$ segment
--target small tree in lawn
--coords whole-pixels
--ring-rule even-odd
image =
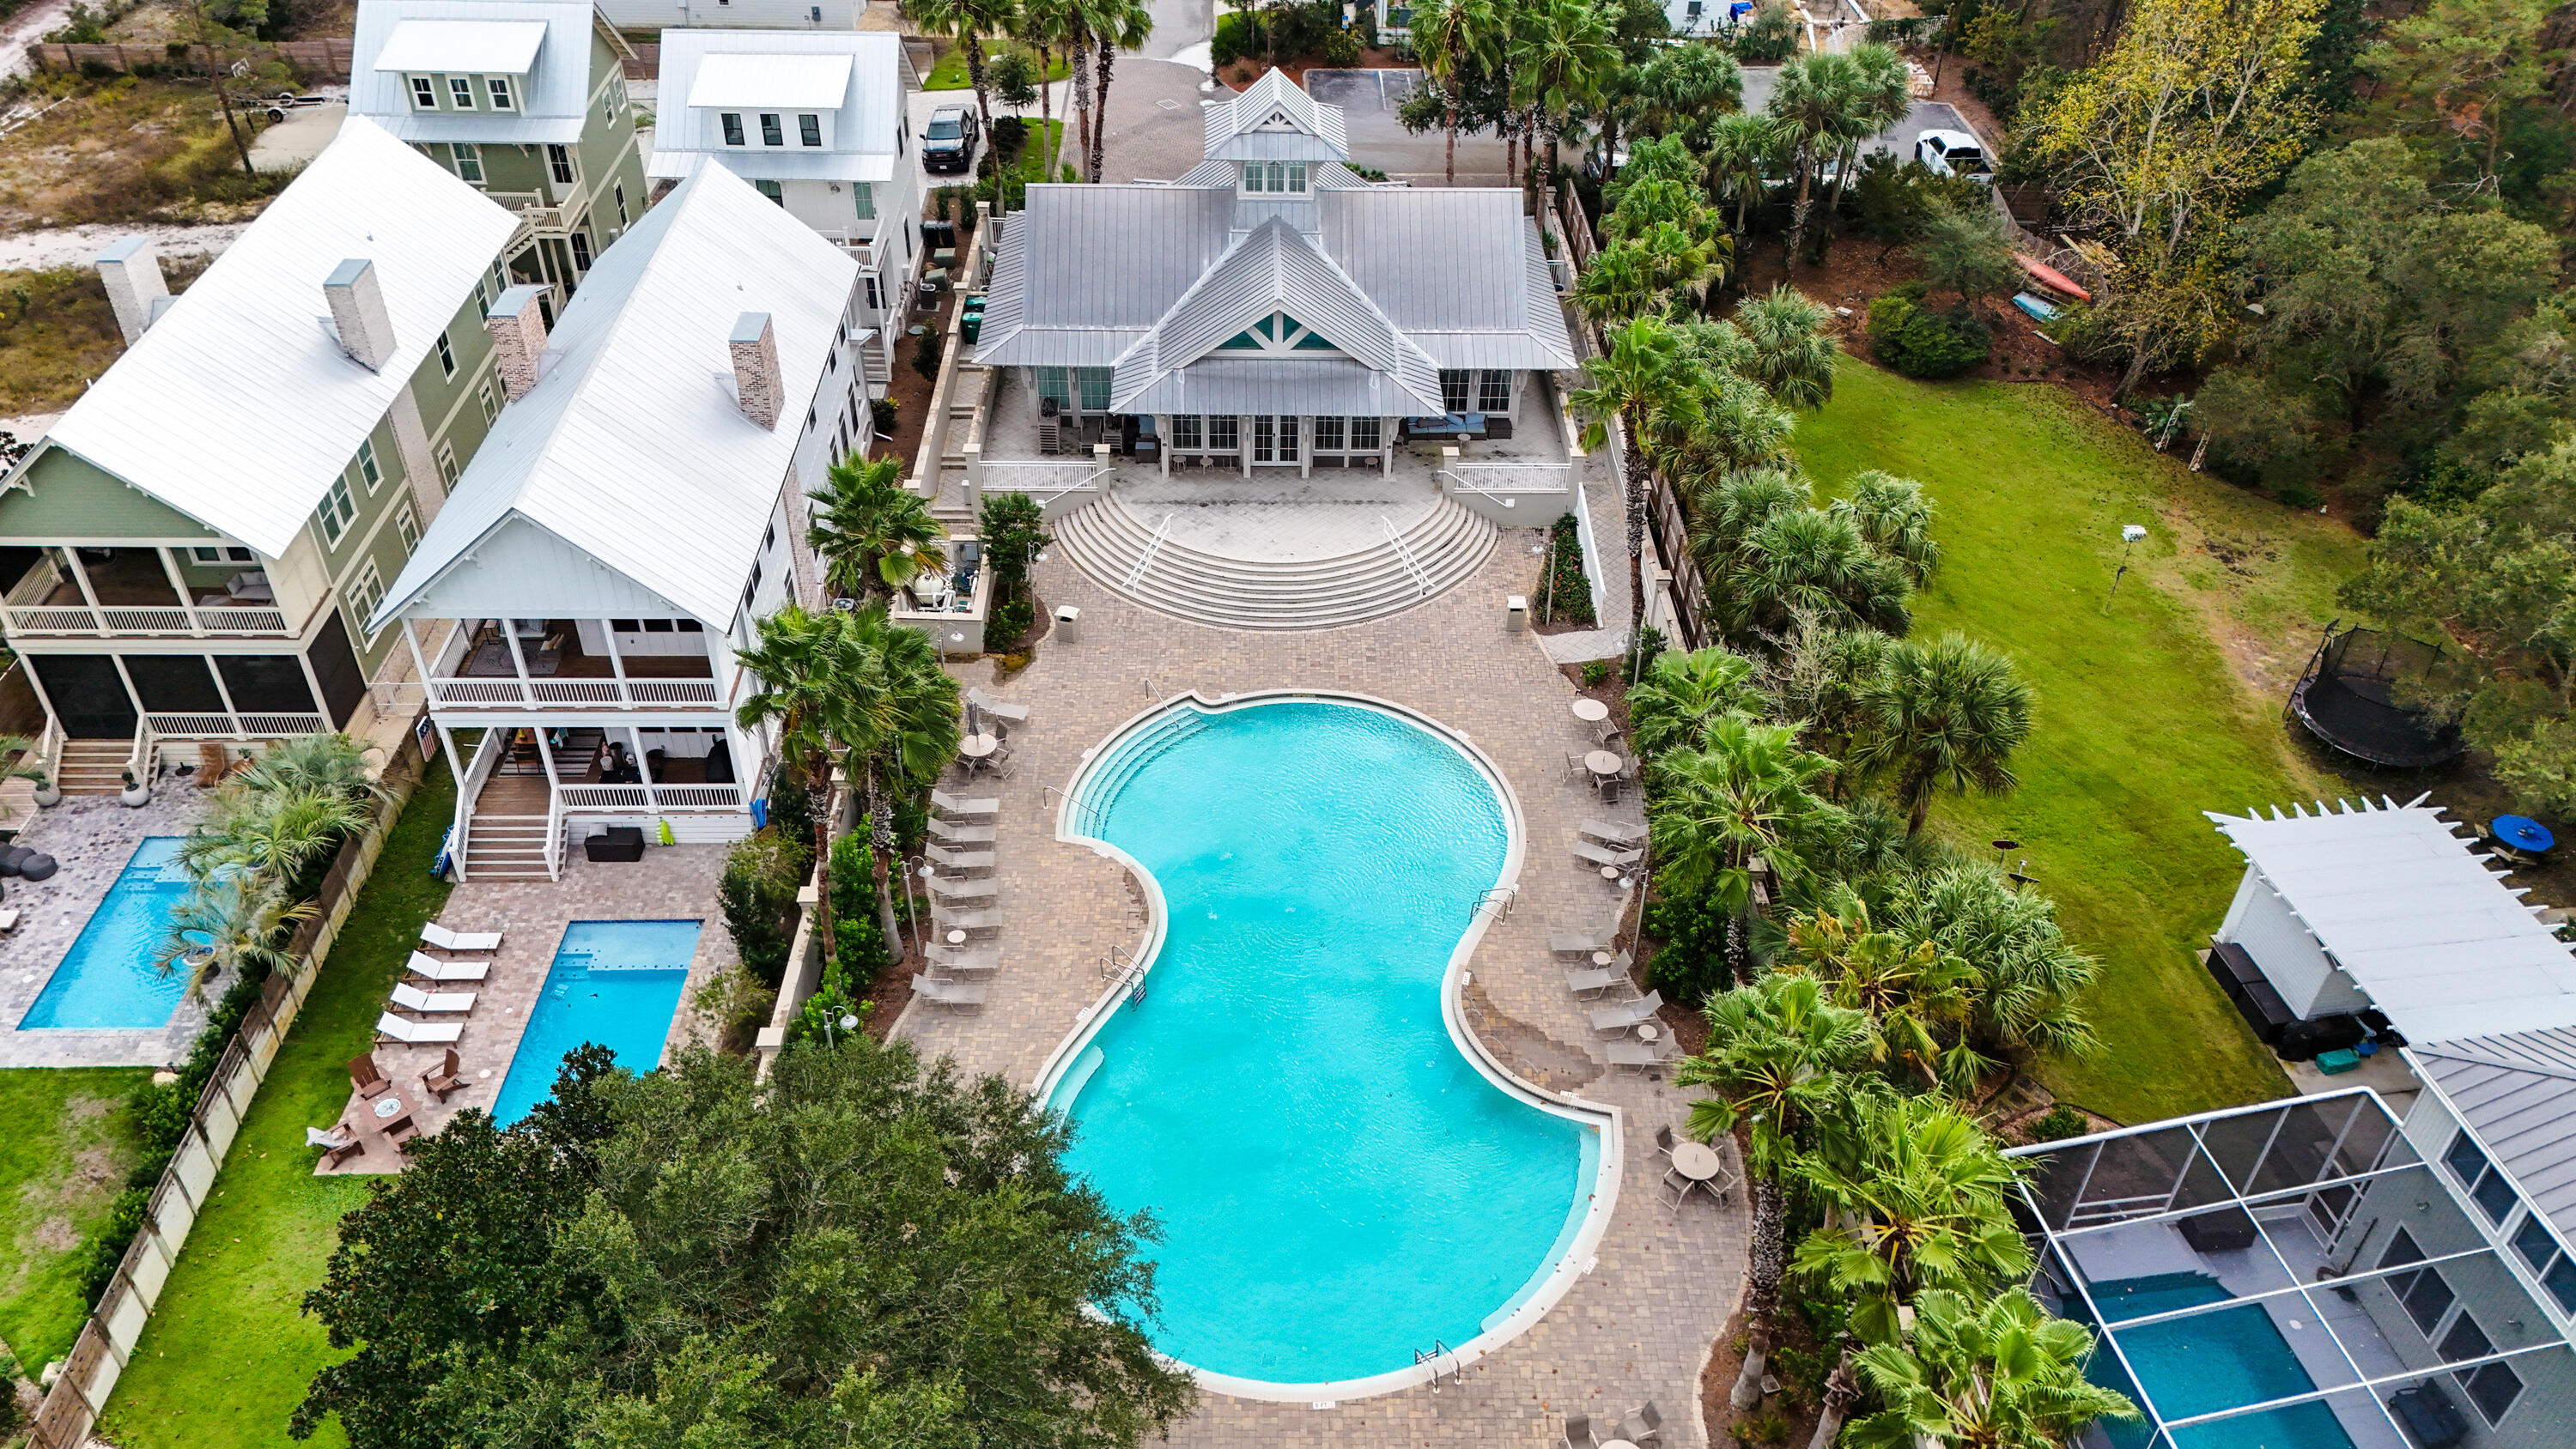
[[[1890,651],[1879,678],[1865,694],[1871,732],[1855,752],[1855,762],[1864,770],[1883,773],[1892,781],[1898,805],[1908,812],[1908,835],[1920,833],[1938,792],[2005,794],[2018,784],[2011,757],[2029,737],[2035,694],[2018,676],[2007,656],[1953,632],[1929,645],[1903,640]]]

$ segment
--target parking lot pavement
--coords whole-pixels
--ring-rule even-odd
[[[1925,131],[1941,129],[1975,131],[1950,104],[1917,100],[1911,105],[1908,116],[1872,140],[1868,149],[1894,153],[1900,161],[1913,160],[1915,142]],[[1768,103],[1779,68],[1769,66],[1743,68],[1743,109],[1758,112]],[[1993,155],[1992,138],[1985,138],[1989,153]]]
[[[1444,184],[1445,133],[1436,130],[1419,136],[1404,130],[1395,113],[1422,79],[1421,71],[1392,69],[1316,70],[1305,72],[1305,86],[1314,99],[1343,106],[1353,163],[1385,171],[1391,179],[1435,187]],[[1466,186],[1510,186],[1504,142],[1492,135],[1467,136],[1459,136],[1457,185]]]

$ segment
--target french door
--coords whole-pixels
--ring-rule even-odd
[[[1252,462],[1256,464],[1292,464],[1299,461],[1300,449],[1298,418],[1293,415],[1252,415]]]

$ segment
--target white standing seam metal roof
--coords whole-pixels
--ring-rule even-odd
[[[1203,116],[1203,154],[1209,161],[1292,160],[1345,162],[1350,159],[1342,107],[1316,101],[1282,72],[1273,70],[1245,90],[1208,105]]]
[[[621,55],[632,53],[585,0],[360,0],[352,46],[350,114],[370,118],[399,140],[415,143],[572,144],[580,139],[591,95],[591,37],[596,30]],[[543,30],[530,59],[512,73],[523,77],[512,113],[413,110],[404,71],[384,59],[404,60],[406,46],[449,45],[451,36],[508,34],[525,37],[533,25]]]
[[[665,105],[657,120],[647,174],[657,178],[686,177],[702,155],[712,157],[745,179],[885,182],[911,161],[900,152],[906,92],[917,85],[899,36],[889,32],[827,32],[669,29],[661,32],[658,82]],[[715,144],[704,113],[718,109],[779,109],[832,110],[827,148]],[[837,89],[827,86],[826,72],[839,75]],[[757,137],[757,125],[746,120],[747,139]]]
[[[52,428],[48,439],[176,509],[272,558],[282,556],[519,227],[512,214],[361,116],[352,116],[334,140]],[[391,322],[393,349],[383,368],[372,371],[346,354],[322,323],[329,310],[322,283],[344,260],[371,260]]]
[[[799,440],[805,403],[814,397],[858,277],[857,263],[722,167],[703,165],[601,255],[549,338],[544,373],[530,392],[506,406],[369,626],[400,617],[443,574],[467,560],[482,541],[517,520],[542,529],[717,629],[735,616]],[[740,314],[769,313],[782,374],[780,419],[766,430],[741,413],[726,342]],[[511,613],[506,597],[494,597],[491,611]]]
[[[2410,1045],[2408,1051],[2515,1182],[2532,1208],[2550,1220],[2563,1240],[2576,1245],[2576,1029],[2561,1028]]]
[[[370,68],[382,72],[474,75],[479,74],[524,75],[530,71],[549,28],[543,20],[450,20],[414,18],[397,21]]]
[[[847,97],[852,67],[850,54],[761,54],[725,52],[708,54],[699,62],[684,103],[691,107],[764,107],[814,110],[839,108]]]
[[[2207,816],[2236,845],[2331,959],[2409,1040],[2424,1041],[2576,1026],[2576,956],[2485,863],[2488,859],[2420,800],[2402,807],[2386,801],[2282,815],[2233,817],[2211,812]]]

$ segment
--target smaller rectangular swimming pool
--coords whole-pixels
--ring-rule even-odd
[[[703,924],[698,920],[652,921],[578,921],[569,923],[493,1108],[496,1121],[506,1128],[550,1095],[564,1055],[586,1043],[598,1043],[611,1049],[619,1065],[639,1074],[657,1069]]]
[[[2169,1421],[2314,1392],[2316,1385],[2263,1307],[2250,1305],[2112,1331],[2161,1415]],[[2329,1405],[2313,1401],[2173,1431],[2174,1449],[2354,1449]],[[2201,1274],[2179,1273],[2092,1283],[2090,1291],[2106,1316],[2116,1322],[2227,1301],[2233,1296],[2216,1280]],[[2107,1344],[2098,1349],[2087,1376],[2095,1382],[2135,1397],[2136,1391]],[[2148,1449],[2154,1433],[2145,1421],[2104,1420],[2103,1425],[2116,1449]]]
[[[184,970],[161,973],[153,963],[169,934],[173,913],[189,888],[188,877],[173,864],[183,836],[153,836],[144,838],[18,1025],[18,1029],[149,1030],[167,1026],[189,985]]]

